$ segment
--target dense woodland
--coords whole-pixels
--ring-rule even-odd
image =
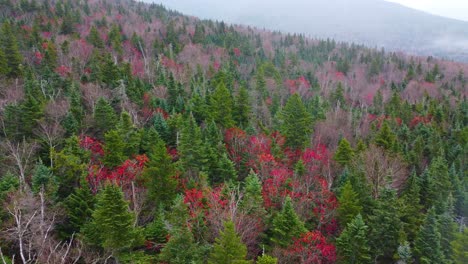
[[[0,263],[222,263],[361,263],[468,263],[467,194],[468,121],[467,82],[468,65],[431,58],[412,57],[329,40],[320,40],[188,17],[160,6],[125,0],[0,0],[0,111],[1,115],[0,192]]]

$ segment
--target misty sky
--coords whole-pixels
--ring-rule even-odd
[[[394,2],[416,9],[442,16],[468,21],[468,0],[386,0],[384,1]],[[209,14],[206,8],[207,7],[202,4],[207,3],[207,0],[142,0],[145,2],[152,2],[161,3],[170,8],[189,14],[201,16]],[[232,1],[234,0],[217,0],[215,5],[220,5],[217,7],[233,8],[233,3],[242,3],[242,0]],[[265,0],[250,0],[243,3],[251,3],[255,5]],[[283,2],[286,0],[269,0],[265,3]],[[193,10],[193,6],[199,3],[199,10]],[[222,18],[222,14],[218,17],[213,17],[217,19]],[[309,2],[314,0],[301,0]],[[209,3],[213,3],[213,1],[209,1]],[[187,6],[191,6],[192,8],[188,8]]]
[[[431,13],[452,18],[468,21],[468,0],[386,0],[392,2],[396,2],[406,6],[425,11]]]

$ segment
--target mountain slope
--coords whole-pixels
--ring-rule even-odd
[[[320,38],[333,38],[339,40],[364,44],[369,46],[384,47],[390,50],[399,50],[415,54],[438,56],[461,61],[468,61],[468,22],[440,17],[381,0],[327,0],[305,1],[300,0],[282,1],[269,1],[265,0],[255,1],[242,0],[238,1],[228,1],[206,0],[197,1],[181,0],[158,0],[166,5],[187,13],[199,16],[225,20],[235,23],[250,25],[288,32],[296,32]]]

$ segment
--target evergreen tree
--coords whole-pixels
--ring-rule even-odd
[[[247,90],[245,86],[241,86],[241,87],[235,101],[234,117],[237,124],[241,127],[245,127],[248,125],[250,116],[251,108],[249,100],[249,95]]]
[[[89,158],[89,153],[81,148],[79,144],[79,140],[77,136],[73,136],[66,140],[64,148],[59,152],[54,152],[50,155],[53,157],[54,164],[53,171],[54,175],[61,175],[56,178],[58,182],[58,186],[57,195],[59,199],[63,199],[67,197],[73,192],[75,187],[79,186],[80,180],[86,175]]]
[[[233,106],[232,97],[229,91],[222,81],[216,88],[210,98],[210,114],[213,120],[218,124],[224,128],[228,128],[234,126],[233,115]]]
[[[392,131],[389,126],[387,121],[384,121],[380,130],[376,136],[375,138],[375,142],[377,145],[382,147],[387,150],[391,150],[394,146],[396,143],[396,136]]]
[[[307,232],[303,222],[299,218],[295,212],[293,207],[291,198],[288,196],[286,199],[281,212],[277,214],[273,220],[272,229],[272,236],[271,241],[276,244],[282,247],[287,247],[293,240],[293,238],[299,238],[301,234]]]
[[[186,204],[185,204],[182,196],[178,196],[175,200],[175,202],[170,212],[169,220],[172,225],[172,229],[169,231],[170,237],[168,242],[161,252],[160,256],[160,260],[164,261],[171,264],[183,264],[190,263],[199,264],[203,263],[202,258],[204,249],[195,241],[194,236],[190,229],[188,227],[188,209]]]
[[[213,246],[213,250],[209,258],[208,263],[211,264],[223,263],[230,264],[238,263],[239,264],[246,264],[251,262],[245,260],[247,253],[247,248],[242,242],[238,234],[236,233],[233,221],[226,221],[224,224],[224,230],[220,232],[218,239],[217,237]]]
[[[453,253],[452,258],[455,264],[461,264],[468,263],[468,228],[464,228],[462,233],[457,233],[455,237],[455,239],[451,244],[453,249]]]
[[[420,202],[420,190],[419,179],[414,171],[411,176],[407,180],[407,185],[404,191],[398,201],[399,214],[403,225],[403,229],[408,241],[414,241],[418,230],[424,219],[422,213],[421,213],[423,208]]]
[[[154,204],[161,206],[168,206],[172,202],[175,197],[178,182],[174,177],[176,173],[175,167],[172,161],[172,157],[167,152],[164,142],[158,137],[153,142],[151,148],[148,153],[149,155],[149,162],[147,163],[142,175],[144,183],[148,190],[148,196],[149,200],[154,202]]]
[[[372,215],[369,216],[369,225],[370,229],[369,240],[371,247],[371,249],[375,259],[380,258],[391,259],[399,246],[399,238],[402,225],[398,215],[398,212],[396,206],[396,194],[394,190],[388,189],[382,190],[379,198],[378,198],[376,206],[373,210]]]
[[[95,126],[101,136],[106,132],[111,129],[115,128],[118,119],[116,114],[114,110],[110,104],[103,98],[100,98],[97,102],[94,111],[94,120]]]
[[[200,129],[191,115],[182,129],[180,136],[180,140],[178,148],[179,152],[180,159],[180,163],[184,169],[186,175],[190,177],[197,176],[202,169],[202,165],[206,163],[203,142]]]
[[[345,139],[347,138],[342,138],[339,143],[338,147],[334,156],[334,160],[342,166],[344,166],[348,164],[352,159],[354,155],[354,151],[351,147],[350,143]]]
[[[96,27],[94,26],[92,26],[90,30],[90,32],[87,38],[88,42],[93,45],[97,48],[102,48],[104,47],[104,43],[100,36],[100,35]]]
[[[288,100],[285,106],[280,115],[282,121],[281,130],[282,134],[286,137],[286,146],[290,147],[294,149],[301,149],[307,145],[310,135],[312,131],[312,117],[307,111],[299,95],[294,93]]]
[[[125,149],[126,145],[121,135],[118,130],[111,130],[105,134],[104,139],[105,137],[104,153],[105,155],[103,159],[103,164],[111,168],[121,165],[127,158],[125,155]]]
[[[142,231],[138,228],[134,227],[134,217],[133,213],[129,211],[128,203],[124,198],[122,190],[118,187],[109,183],[99,194],[97,198],[96,207],[92,215],[92,220],[87,224],[84,227],[83,233],[86,241],[91,244],[100,246],[114,253],[142,244]]]
[[[266,213],[263,207],[262,184],[260,180],[257,175],[252,170],[245,180],[244,195],[241,203],[241,207],[245,210],[247,214],[264,215],[262,214]]]
[[[338,198],[339,203],[338,212],[338,218],[341,226],[345,227],[349,223],[362,211],[362,207],[359,200],[358,195],[353,189],[353,187],[350,181],[347,181],[342,189]]]
[[[447,163],[443,157],[439,156],[432,160],[423,183],[423,191],[427,197],[425,201],[426,208],[429,208],[435,205],[436,213],[441,214],[448,209],[448,199],[452,189],[451,182],[449,176]]]
[[[410,244],[406,241],[398,247],[397,251],[399,259],[399,264],[401,261],[401,264],[411,263],[412,261],[412,254]]]
[[[0,45],[0,75],[7,75],[9,72],[9,70],[7,62],[6,56],[3,50]]]
[[[55,180],[53,175],[50,169],[41,162],[36,166],[35,171],[32,177],[32,188],[33,192],[38,193],[42,188],[45,192],[49,192],[54,191],[55,187]]]
[[[368,243],[367,236],[368,228],[365,224],[360,214],[358,214],[346,227],[339,237],[337,239],[336,243],[341,263],[360,264],[371,263],[370,247]]]
[[[278,263],[278,259],[268,255],[264,254],[261,256],[257,258],[256,264],[276,264]]]
[[[439,224],[437,220],[437,216],[434,208],[431,208],[428,212],[425,219],[424,223],[421,227],[417,236],[414,246],[415,255],[421,264],[445,263],[442,250],[441,243],[441,235],[439,231]]]
[[[7,65],[7,76],[14,78],[21,76],[21,69],[20,65],[22,64],[23,59],[21,54],[19,50],[18,42],[15,33],[13,32],[12,25],[8,22],[4,22],[1,31],[2,35],[0,38],[0,46],[3,47],[3,52],[5,56]]]
[[[157,213],[155,219],[145,227],[145,239],[148,240],[158,243],[166,243],[168,234],[168,231],[166,227],[165,220],[165,216],[164,211],[161,207]]]
[[[64,223],[65,232],[69,235],[80,232],[82,227],[89,222],[92,218],[92,214],[95,207],[96,200],[89,187],[89,186],[84,178],[81,181],[81,187],[75,189],[73,193],[65,199],[64,204],[67,214],[67,218],[65,224]]]

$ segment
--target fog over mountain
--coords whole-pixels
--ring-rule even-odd
[[[337,40],[364,44],[373,47],[383,47],[388,50],[401,51],[421,55],[431,55],[461,61],[468,61],[468,22],[433,15],[382,0],[291,0],[287,1],[271,0],[240,0],[236,1],[218,0],[146,0],[161,3],[168,7],[190,15],[259,27],[263,27],[273,30],[302,33],[312,37],[325,38],[333,38]]]

